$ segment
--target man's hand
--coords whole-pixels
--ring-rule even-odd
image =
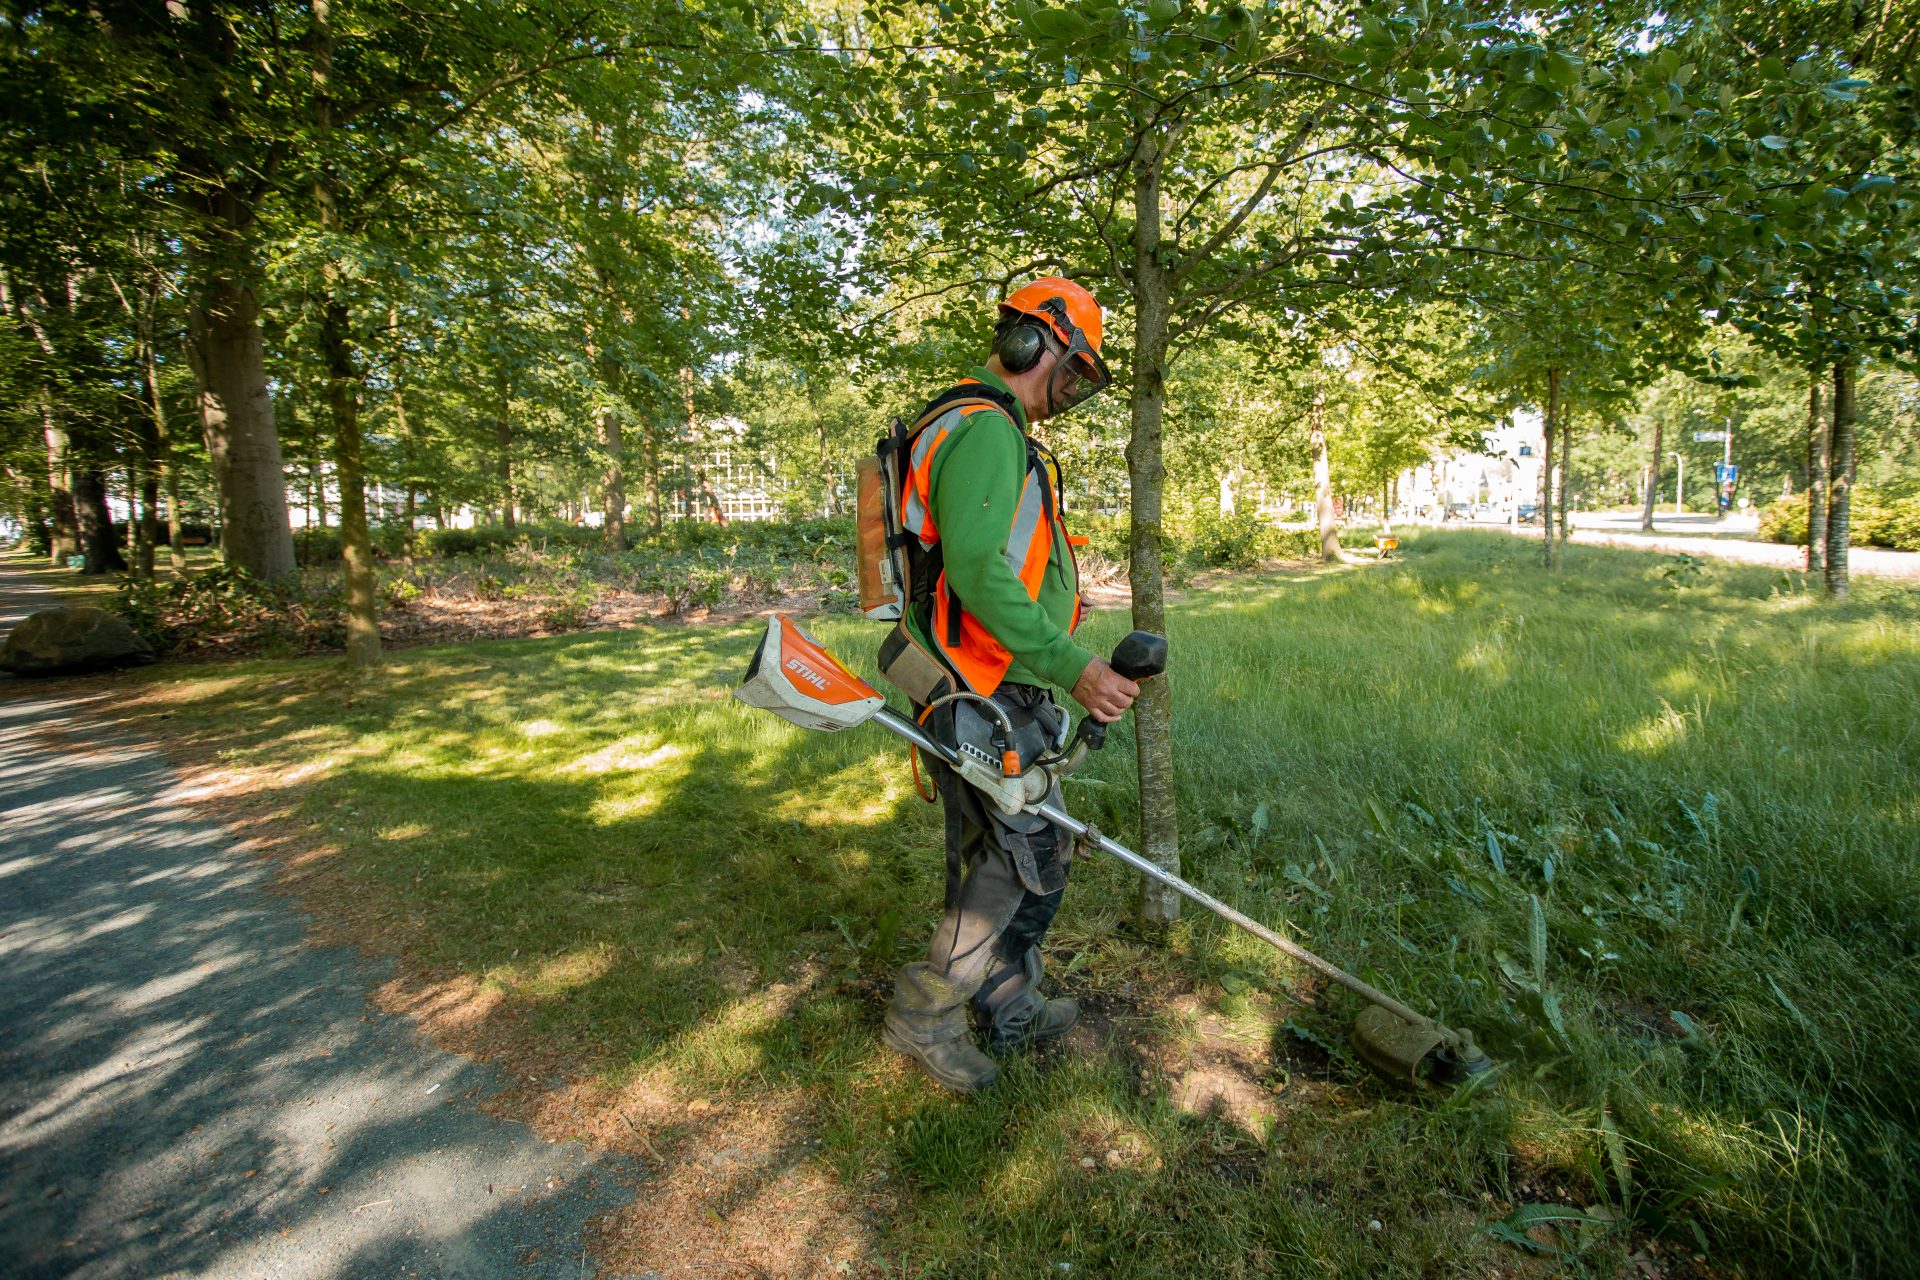
[[[1094,719],[1103,723],[1112,723],[1120,719],[1140,693],[1139,687],[1135,682],[1120,675],[1102,658],[1095,656],[1087,666],[1071,691],[1071,696],[1086,709]]]

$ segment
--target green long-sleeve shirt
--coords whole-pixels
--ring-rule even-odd
[[[1030,684],[1050,684],[1070,691],[1094,655],[1075,644],[1070,635],[1077,587],[1077,567],[1058,522],[1038,599],[1033,598],[1003,555],[1027,471],[1024,409],[1015,402],[1015,420],[991,410],[965,415],[936,452],[930,479],[931,513],[939,534],[948,582],[961,602],[1014,656],[1005,681]],[[967,376],[1004,393],[1009,390],[1003,381],[981,366]],[[921,641],[928,642],[932,628],[924,606],[910,620]]]

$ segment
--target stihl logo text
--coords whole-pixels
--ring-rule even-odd
[[[807,666],[797,658],[789,657],[784,664],[786,668],[822,692],[827,691],[829,687],[827,679]]]

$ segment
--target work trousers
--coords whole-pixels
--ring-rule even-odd
[[[972,991],[975,1010],[987,1017],[1021,986],[1027,956],[1032,952],[1036,979],[1038,948],[1062,902],[1072,847],[1066,832],[1034,814],[1007,815],[944,764],[932,763],[945,813],[946,875],[943,913],[928,951],[928,964],[961,990]],[[1034,686],[1006,683],[991,698],[1009,715],[1023,768],[1040,755],[1057,748],[1066,718],[1047,690]],[[975,709],[962,702],[955,711],[960,723],[947,729],[966,738]],[[1058,783],[1047,798],[1060,804]]]

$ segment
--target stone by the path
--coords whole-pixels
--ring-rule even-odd
[[[153,661],[154,651],[124,620],[102,609],[89,606],[62,606],[34,613],[14,627],[0,647],[0,669],[27,676],[83,673],[129,663]]]

